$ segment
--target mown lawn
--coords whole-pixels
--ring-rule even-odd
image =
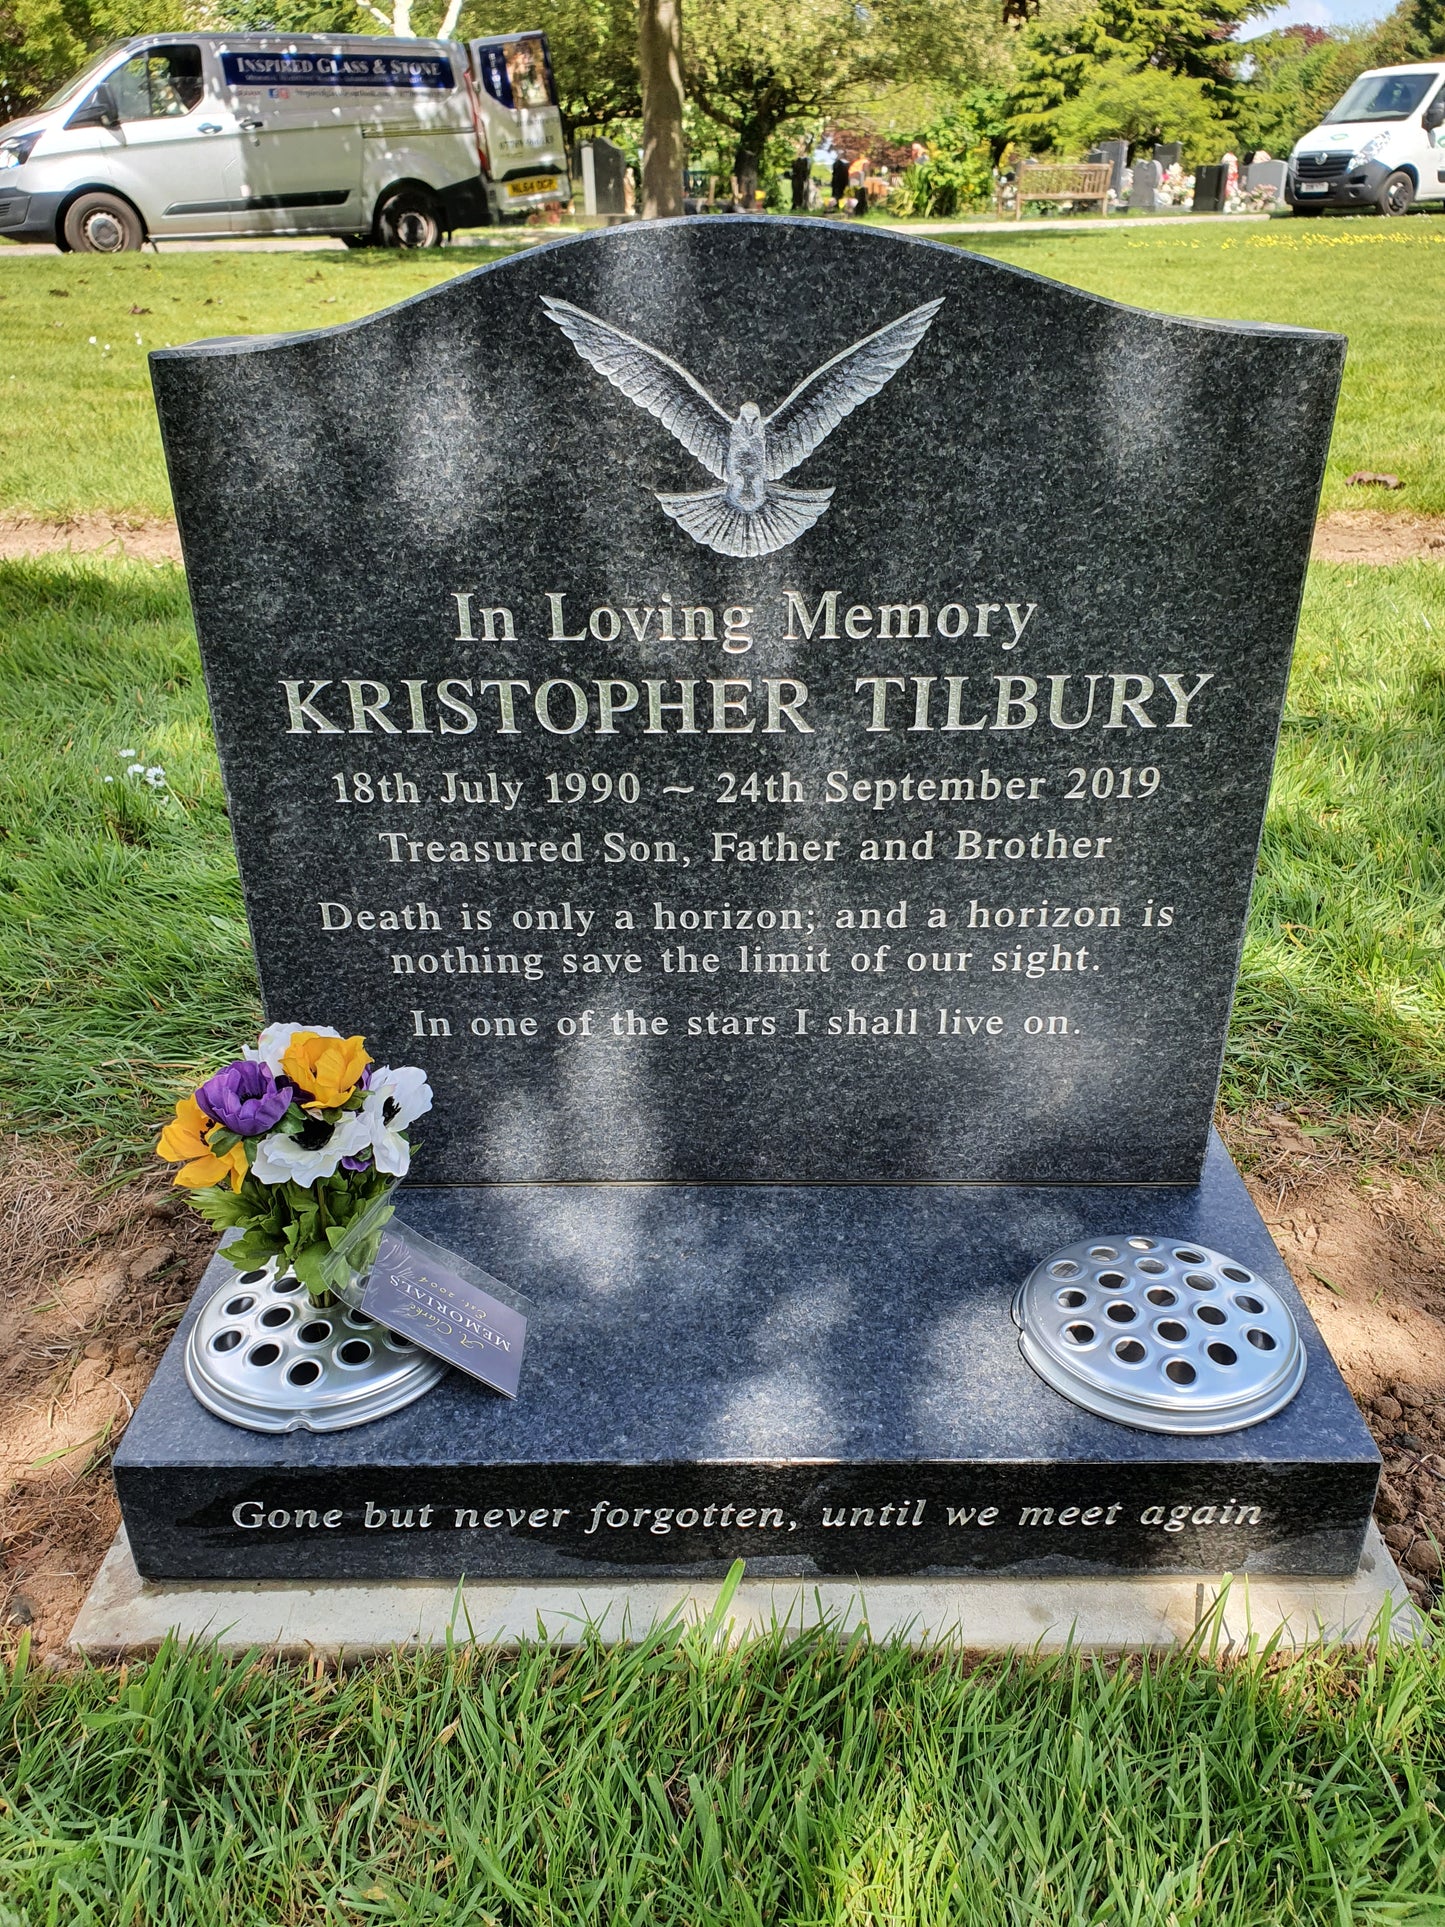
[[[1205,1657],[1129,1663],[924,1655],[823,1634],[789,1642],[768,1634],[731,1649],[672,1630],[635,1649],[499,1654],[471,1648],[338,1674],[173,1651],[125,1670],[12,1681],[0,1719],[0,1920],[58,1927],[331,1927],[343,1922],[448,1927],[721,1927],[1304,1927],[1427,1927],[1444,1919],[1445,1658],[1439,1648],[1217,1667]]]
[[[374,311],[503,253],[489,246],[424,256],[207,252],[102,260],[92,256],[42,257],[6,250],[0,266],[0,508],[56,517],[94,509],[146,515],[169,513],[169,498],[151,401],[145,354],[154,346],[225,334],[265,334],[332,325]],[[1440,354],[1440,289],[1445,273],[1445,219],[1423,215],[1406,221],[1274,221],[1266,226],[1179,228],[966,237],[957,243],[1125,302],[1180,313],[1262,320],[1335,330],[1349,335],[1350,352],[1323,504],[1445,514],[1445,357]],[[1405,486],[1396,493],[1345,488],[1345,477],[1361,469],[1398,473]]]

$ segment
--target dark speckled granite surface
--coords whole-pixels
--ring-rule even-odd
[[[1374,1445],[1236,1173],[1216,1139],[1198,1189],[976,1187],[513,1187],[406,1191],[402,1215],[424,1232],[480,1262],[536,1304],[519,1398],[511,1403],[454,1374],[406,1412],[348,1433],[279,1439],[238,1431],[201,1410],[181,1376],[182,1326],[115,1458],[116,1476],[138,1565],[148,1577],[395,1576],[712,1570],[741,1554],[759,1571],[1350,1570],[1356,1562],[1379,1468]],[[1243,1433],[1176,1440],[1128,1429],[1079,1411],[1038,1380],[1020,1357],[1008,1302],[1037,1259],[1082,1235],[1141,1231],[1204,1241],[1255,1266],[1285,1294],[1306,1329],[1310,1365],[1301,1393],[1283,1413]],[[1111,1525],[1021,1525],[1025,1508],[1117,1508]],[[775,1510],[779,1522],[722,1525],[724,1507]],[[874,1508],[875,1525],[825,1526],[837,1508]],[[1142,1523],[1151,1508],[1185,1507],[1183,1530]],[[330,1530],[292,1522],[305,1509],[342,1513]],[[1217,1523],[1223,1507],[1258,1506],[1249,1526]],[[948,1513],[992,1508],[993,1522],[949,1525]],[[284,1515],[286,1522],[249,1529],[233,1522],[241,1517]],[[906,1506],[907,1526],[881,1524],[883,1506]]]
[[[436,1183],[570,1179],[1196,1181],[1206,1141],[1343,346],[1333,335],[1143,314],[958,250],[830,224],[739,218],[637,226],[538,248],[357,323],[315,335],[164,350],[151,361],[267,1012],[367,1032],[382,1060],[424,1063],[439,1097],[423,1168]],[[543,302],[568,301],[681,362],[732,416],[750,399],[766,414],[832,357],[913,311],[941,302],[908,361],[789,470],[783,485],[833,495],[814,525],[765,556],[723,555],[668,517],[658,498],[714,486],[702,462],[575,351]]]

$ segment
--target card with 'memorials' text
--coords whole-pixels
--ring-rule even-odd
[[[531,1306],[527,1300],[464,1258],[439,1246],[393,1217],[386,1227],[364,1293],[362,1310],[385,1326],[509,1398],[517,1396]]]

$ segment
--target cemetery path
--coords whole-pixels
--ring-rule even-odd
[[[0,1374],[0,1622],[30,1627],[38,1655],[63,1661],[68,1631],[119,1522],[109,1470],[111,1455],[211,1254],[213,1235],[151,1179],[104,1193],[57,1153],[11,1139],[0,1155]],[[1387,1469],[1376,1514],[1418,1600],[1439,1586],[1439,1545],[1445,1545],[1445,1195],[1434,1172],[1445,1149],[1445,1116],[1434,1110],[1412,1120],[1320,1120],[1261,1109],[1223,1122],[1254,1196],[1383,1451]]]
[[[169,518],[124,517],[95,512],[59,521],[12,513],[0,514],[0,561],[67,552],[155,562],[180,562],[178,530]],[[1316,561],[1387,565],[1417,558],[1445,562],[1445,518],[1371,510],[1346,510],[1327,514],[1317,524],[1312,554]]]

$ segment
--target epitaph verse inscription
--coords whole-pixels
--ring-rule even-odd
[[[951,250],[807,226],[745,220],[611,232],[480,271],[353,328],[255,346],[215,345],[157,355],[154,374],[267,1008],[368,1032],[385,1054],[425,1064],[439,1100],[423,1156],[427,1179],[1195,1180],[1214,1097],[1341,351],[1336,338],[1143,315]]]

